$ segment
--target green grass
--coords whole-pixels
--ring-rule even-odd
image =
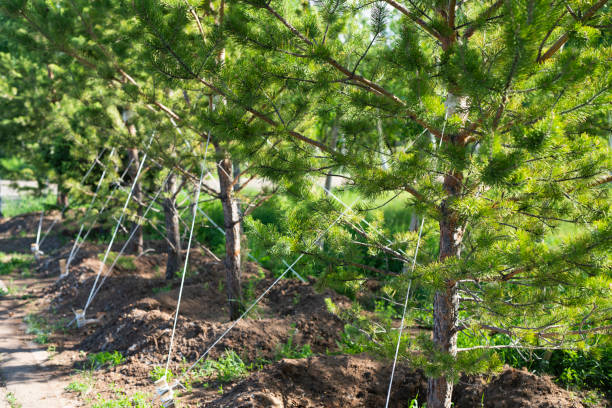
[[[34,260],[33,255],[28,254],[12,253],[8,253],[0,252],[0,276],[9,274],[21,271],[22,275],[27,272],[28,272],[30,267]]]
[[[91,387],[89,384],[82,382],[73,381],[65,387],[65,390],[69,392],[73,392],[81,394],[85,394],[89,391]]]
[[[110,398],[103,398],[99,393],[89,407],[94,408],[152,408],[153,406],[149,401],[150,397],[146,394],[138,392],[130,396],[121,391],[117,391],[114,397]]]
[[[25,195],[18,199],[2,200],[2,212],[5,217],[12,217],[26,213],[39,212],[47,206],[53,206],[56,202],[56,196],[53,194],[48,194],[50,195],[37,197],[32,195]]]
[[[229,350],[224,352],[222,356],[217,360],[207,360],[198,364],[192,372],[191,380],[199,380],[205,378],[214,378],[223,383],[231,382],[247,375],[252,366],[252,365],[247,366],[237,353],[233,350]]]
[[[154,288],[152,290],[153,294],[156,294],[164,292],[170,292],[172,288],[172,283],[170,282],[165,285],[165,286]]]
[[[53,324],[49,323],[47,319],[34,313],[30,313],[24,317],[24,322],[27,326],[26,333],[31,334],[35,336],[34,341],[39,344],[46,344],[49,342],[51,334],[56,331],[65,331],[65,320],[61,319],[54,323]]]
[[[165,373],[165,366],[155,366],[149,373],[149,375],[150,379],[154,382],[159,380],[164,377]],[[169,369],[167,373],[167,376],[166,380],[169,381],[173,378],[174,378],[174,373]]]
[[[117,259],[116,265],[123,269],[130,270],[135,270],[136,266],[132,257],[122,256]],[[117,257],[118,253],[110,251],[107,260],[107,264],[109,265],[113,263]],[[104,253],[100,253],[98,256],[99,260],[104,260]]]
[[[29,314],[23,319],[27,326],[26,333],[28,334],[32,334],[35,336],[34,341],[39,344],[46,344],[49,342],[49,338],[52,332],[52,330],[45,319],[41,317],[34,314]]]
[[[12,392],[8,392],[6,395],[6,399],[10,407],[11,408],[21,408],[22,406],[16,399],[13,393]]]
[[[286,358],[290,359],[294,359],[307,358],[313,355],[313,353],[309,344],[305,344],[300,347],[294,344],[294,338],[297,330],[293,327],[292,327],[289,338],[285,344],[280,345],[277,349],[275,356],[275,360],[280,360]]]
[[[87,355],[88,360],[91,364],[94,369],[98,369],[104,366],[110,366],[114,367],[124,363],[126,360],[124,356],[120,352],[116,351],[111,352],[106,351],[102,352],[95,353]]]

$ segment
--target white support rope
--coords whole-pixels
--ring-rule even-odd
[[[109,254],[126,211],[128,205],[130,201],[135,187],[137,183],[146,159],[147,153],[145,152],[139,166],[136,174],[132,183],[131,189],[125,202],[120,216],[118,221],[116,225],[112,236],[104,256],[97,275],[93,285],[90,292],[88,299],[83,309],[83,313],[85,313],[93,298],[93,294],[95,290],[101,274],[104,268]],[[154,135],[154,134],[153,132],[149,141],[149,147],[151,143]]]
[[[36,243],[35,244],[38,250],[40,238],[43,220],[44,212],[44,210],[41,210],[41,212],[38,226],[37,231]]]
[[[181,282],[177,301],[177,305],[175,313],[173,326],[165,369],[163,378],[168,379],[167,375],[171,357],[178,319],[184,286],[185,277],[188,264],[194,229],[197,212],[194,207],[187,249],[181,278]],[[201,172],[198,185],[195,193],[194,206],[199,209],[198,204],[203,180],[206,168],[206,161],[210,139],[210,133],[209,131],[206,144],[204,156],[201,167]]]
[[[70,266],[73,261],[84,244],[100,216],[105,210],[108,205],[114,196],[115,193],[120,190],[120,184],[125,177],[129,169],[133,162],[133,158],[131,158],[128,163],[128,164],[118,180],[116,181],[113,189],[106,199],[102,206],[91,223],[86,233],[82,238],[80,243],[77,242],[79,238],[78,235],[73,247],[74,251],[71,256],[70,255],[66,264],[65,274],[67,274]],[[82,229],[84,226],[84,221],[81,227]]]
[[[220,337],[216,339],[196,361],[185,371],[182,374],[178,379],[176,383],[171,386],[174,387],[179,384],[179,380],[185,377],[198,363],[204,359],[217,344],[241,321],[282,278],[301,260],[305,253],[302,253],[286,270],[254,301],[245,311],[241,316],[237,319],[224,331]],[[318,242],[337,222],[341,220],[344,216],[351,208],[357,200],[355,200],[348,209],[344,211],[315,239],[312,241],[306,249],[306,251]]]
[[[362,222],[366,224],[366,225],[374,230],[378,235],[386,240],[388,244],[392,244],[395,243],[388,238],[381,232],[372,225],[365,219],[365,218],[360,220],[360,224]],[[321,188],[333,198],[342,205],[346,208],[348,208],[347,204],[345,203],[338,197],[334,194],[330,190],[323,186],[319,185],[320,189]],[[400,248],[398,248],[398,252],[407,257],[408,257],[408,255],[405,251]]]
[[[198,206],[198,211],[208,219],[211,224],[215,227],[225,236],[226,232],[205,212],[200,208]],[[259,260],[250,253],[248,253],[247,256],[260,266],[263,266]],[[296,276],[300,280],[305,283],[308,282],[292,268],[291,269],[291,270]],[[289,266],[287,262],[283,259],[280,260],[286,265],[284,266]]]
[[[412,279],[410,279],[408,284],[408,288],[406,294],[403,307],[403,312],[398,336],[398,340],[396,346],[395,354],[392,369],[391,376],[389,384],[385,407],[388,408],[388,404],[389,405],[392,387],[395,370],[400,347],[401,339],[403,333],[405,318],[409,296],[410,291],[411,287]],[[411,269],[411,273],[414,272],[415,267],[421,239],[422,231],[424,223],[425,218],[423,217],[420,225],[418,237],[412,264]]]
[[[409,296],[412,280],[410,279],[404,303],[402,316],[399,335],[398,337],[391,375],[386,401],[385,408],[388,408],[389,404],[394,376],[401,340]],[[412,266],[411,273],[414,272],[422,231],[425,219],[423,216],[419,230],[419,233]],[[449,110],[447,109],[445,113],[445,118],[439,143],[436,149],[437,151],[441,147]],[[438,167],[439,161],[436,159],[436,170]],[[434,141],[434,147],[435,145],[435,139]]]
[[[69,254],[65,269],[60,276],[64,276],[68,274],[69,266],[75,254],[75,253],[79,239],[80,238],[84,228],[85,223],[81,223],[79,231]],[[90,202],[85,214],[83,218],[86,219],[90,213],[93,207],[93,205],[97,197],[103,181],[106,175],[107,167],[104,167],[102,174],[99,179],[91,201]],[[116,148],[112,148],[109,158],[114,154]]]
[[[104,274],[103,278],[93,294],[92,299],[93,300],[103,285],[105,281],[110,275],[116,264],[127,248],[132,239],[138,230],[141,223],[142,223],[146,216],[152,208],[167,182],[172,172],[170,171],[166,178],[152,199],[142,216],[139,218],[138,225],[134,227],[117,255],[114,259],[111,265]]]
[[[97,163],[100,163],[99,160],[102,155],[106,150],[104,147],[95,159],[88,170],[82,178],[80,184],[82,185],[85,181]],[[40,247],[44,241],[58,221],[58,219],[54,219],[40,241],[39,243],[37,237],[37,248],[41,248]],[[60,213],[62,217],[69,205],[67,202],[63,207]],[[113,151],[115,150],[113,147]]]

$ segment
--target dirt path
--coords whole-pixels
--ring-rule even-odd
[[[76,406],[61,395],[69,380],[67,376],[58,374],[46,349],[29,341],[25,333],[25,326],[23,322],[23,312],[21,307],[26,301],[4,298],[0,297],[0,376],[2,380],[2,386],[0,390],[0,408],[15,408],[20,406],[24,408],[66,408]]]

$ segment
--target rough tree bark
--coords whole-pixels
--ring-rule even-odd
[[[457,337],[459,302],[457,283],[451,280],[446,280],[444,289],[436,291],[434,296],[433,313],[434,326],[433,331],[433,341],[438,350],[456,357],[457,351]],[[445,176],[443,185],[448,197],[441,203],[441,217],[439,222],[440,234],[439,242],[440,260],[459,255],[463,232],[456,213],[451,207],[453,199],[460,193],[461,185],[461,173],[452,173]],[[445,377],[428,378],[428,395],[427,406],[434,408],[450,408],[453,387],[453,383]]]
[[[166,195],[163,204],[167,239],[169,243],[167,253],[166,275],[166,280],[172,279],[182,264],[180,231],[179,226],[179,217],[176,205],[176,196],[178,188],[175,174],[171,174],[168,178],[165,187]]]
[[[444,289],[436,291],[434,295],[433,312],[433,342],[439,351],[449,354],[455,358],[457,351],[457,342],[459,301],[457,281],[446,280]],[[440,233],[439,244],[439,256],[441,261],[451,257],[459,257],[464,232],[457,213],[452,207],[454,200],[461,194],[463,175],[459,172],[450,171],[444,176],[443,185],[445,196],[441,203],[440,210],[439,229]],[[428,378],[428,385],[427,408],[450,408],[453,388],[453,382],[443,376],[438,378]],[[467,105],[467,98],[459,97],[450,92],[447,94],[446,111],[447,119],[456,112],[458,107],[465,109]],[[451,137],[447,143],[463,143]],[[462,115],[465,120],[465,114]]]
[[[134,253],[141,254],[144,249],[144,245],[143,232],[141,226],[136,222],[133,227],[137,229],[132,242],[132,248]],[[139,166],[138,149],[132,148],[128,150],[129,159],[133,161],[130,167],[130,174],[132,181],[136,178]],[[137,209],[137,215],[139,220],[142,219],[142,209],[140,203],[142,203],[142,191],[140,182],[136,182],[134,186],[133,197],[135,202],[138,204]],[[135,125],[129,125],[128,130],[133,137],[136,132]]]
[[[215,149],[218,155],[225,158],[218,163],[217,169],[220,185],[220,197],[222,205],[224,217],[224,223],[226,255],[225,260],[227,294],[230,311],[230,319],[233,320],[239,318],[243,310],[241,291],[241,235],[240,214],[238,202],[234,194],[233,185],[233,164],[231,160],[220,146],[215,143]]]

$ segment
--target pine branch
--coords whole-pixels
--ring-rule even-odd
[[[409,18],[414,22],[426,32],[436,39],[442,43],[444,43],[444,38],[435,30],[431,27],[423,20],[417,17],[402,5],[398,3],[394,0],[384,0],[385,2],[393,7]]]
[[[356,74],[342,65],[334,59],[330,57],[325,59],[331,66],[335,68],[343,74],[349,79],[357,81],[366,86],[367,90],[378,95],[384,96],[399,105],[406,106],[405,102],[395,95],[376,83]],[[310,46],[315,46],[314,42],[309,39],[305,36],[278,13],[267,3],[264,8],[277,19],[297,37]],[[407,116],[415,122],[428,130],[439,139],[442,138],[447,139],[447,136],[442,135],[441,131],[435,128],[418,117],[417,113],[407,110],[406,111]]]
[[[569,39],[569,33],[565,33],[540,57],[537,60],[537,62],[542,63],[556,54],[559,50]],[[609,1],[607,0],[600,0],[594,5],[585,13],[580,21],[585,22],[589,19],[601,8]]]
[[[505,0],[499,0],[490,7],[475,19],[475,21],[483,20],[488,21],[491,17],[493,13],[502,6]],[[477,28],[476,24],[471,24],[470,28],[467,29],[463,36],[464,40],[469,39],[475,32]]]

